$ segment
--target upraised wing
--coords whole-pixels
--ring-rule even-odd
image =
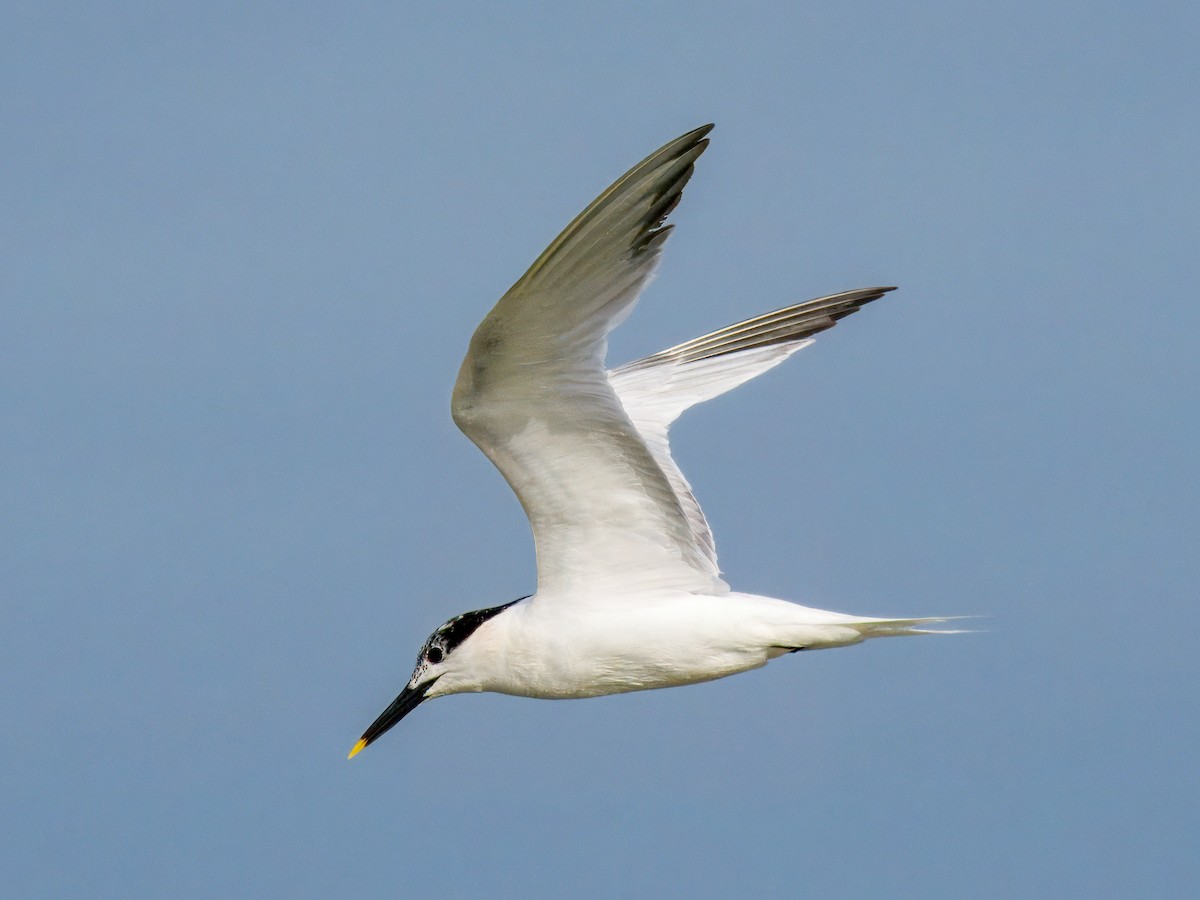
[[[689,484],[672,457],[668,440],[669,426],[689,407],[717,396],[774,367],[800,349],[812,343],[812,336],[833,326],[839,320],[895,288],[881,287],[850,291],[819,298],[742,321],[609,371],[609,380],[628,415],[670,483],[691,530],[693,542],[703,551],[713,570],[718,568],[716,549],[711,530]]]
[[[618,597],[659,588],[701,592],[725,591],[712,555],[696,542],[690,521],[667,475],[622,407],[603,367],[608,334],[629,313],[652,274],[671,226],[661,224],[678,202],[712,126],[704,126],[678,138],[645,159],[606,190],[559,235],[478,326],[455,385],[451,410],[456,423],[500,470],[520,500],[533,528],[538,566],[539,597]]]

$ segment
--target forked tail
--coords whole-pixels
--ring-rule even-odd
[[[869,638],[931,634],[951,634],[970,633],[969,629],[956,629],[926,628],[921,626],[936,624],[967,618],[966,616],[952,616],[950,617],[932,617],[901,619],[861,619],[856,622],[843,623],[857,631],[863,639]]]

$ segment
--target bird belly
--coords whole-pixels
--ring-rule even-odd
[[[713,680],[762,666],[767,662],[766,656],[715,659],[708,657],[699,665],[665,665],[658,661],[630,659],[627,655],[615,655],[607,657],[593,657],[570,664],[538,667],[536,671],[511,670],[486,689],[496,692],[543,699],[575,699],[678,686]]]

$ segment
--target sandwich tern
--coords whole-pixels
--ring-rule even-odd
[[[662,224],[678,202],[713,126],[706,125],[671,141],[623,175],[571,222],[486,316],[473,335],[453,389],[452,419],[501,472],[519,499],[532,526],[537,560],[537,593],[507,604],[457,615],[435,630],[423,646],[409,682],[349,752],[352,758],[425,700],[456,693],[489,691],[538,698],[579,698],[702,682],[757,668],[786,653],[855,644],[872,637],[932,633],[925,627],[946,617],[893,619],[853,616],[731,590],[719,573],[712,530],[668,447],[668,427],[689,407],[724,393],[780,363],[822,331],[893,289],[880,287],[847,291],[760,315],[611,370],[604,368],[608,333],[627,317],[654,271],[672,226]]]

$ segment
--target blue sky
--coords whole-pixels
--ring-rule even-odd
[[[1200,12],[1193,3],[637,3],[563,4],[6,4],[0,36],[5,158],[0,170],[0,485],[0,818],[0,892],[7,896],[612,896],[1181,896],[1200,884],[1197,685],[1200,477],[1197,355],[1200,211]],[[983,614],[981,635],[898,641],[784,659],[763,670],[708,685],[570,703],[470,695],[427,704],[350,764],[346,750],[402,686],[425,635],[452,614],[529,594],[535,579],[528,527],[503,481],[448,419],[449,390],[473,326],[567,221],[616,176],[667,139],[710,120],[718,127],[681,204],[660,276],[611,345],[617,363],[768,309],[849,287],[901,286],[780,368],[684,417],[673,443],[714,527],[726,576],[736,587],[860,614]]]

